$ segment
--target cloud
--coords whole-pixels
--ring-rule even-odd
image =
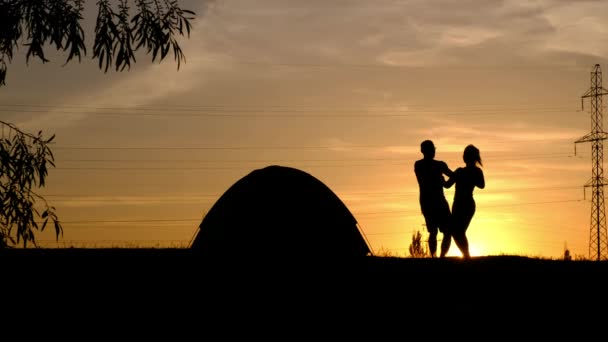
[[[362,0],[322,2],[260,1],[235,0],[228,2],[218,2],[210,9],[196,21],[191,38],[182,42],[187,61],[178,72],[172,59],[152,66],[143,59],[134,71],[94,80],[96,86],[63,99],[64,103],[83,105],[78,111],[67,113],[65,109],[57,109],[36,118],[22,120],[19,125],[26,128],[69,126],[86,119],[100,107],[134,108],[190,92],[214,89],[211,74],[221,74],[224,84],[257,77],[272,80],[273,84],[291,85],[303,74],[294,72],[288,66],[309,65],[339,67],[347,71],[355,70],[360,80],[378,75],[378,69],[356,68],[363,65],[394,67],[454,67],[496,65],[505,68],[510,64],[561,64],[581,61],[588,65],[588,55],[604,54],[604,46],[592,42],[607,40],[608,25],[601,20],[608,6],[601,2],[538,1],[534,2],[511,1],[431,0],[370,2]],[[384,96],[382,100],[397,99],[397,92],[377,89],[377,97]],[[355,93],[364,92],[371,98],[373,88],[349,84]],[[339,89],[341,81],[327,74],[325,86]],[[587,43],[576,37],[590,37]],[[592,32],[583,36],[585,27]],[[257,68],[260,63],[271,68]]]
[[[555,28],[554,34],[546,41],[544,45],[546,49],[566,52],[579,53],[597,56],[606,56],[608,53],[608,47],[604,44],[599,43],[608,40],[608,22],[605,21],[608,14],[608,3],[596,1],[578,2],[565,2],[559,7],[552,8],[543,15]]]
[[[517,168],[519,176],[523,176],[523,172],[528,171],[529,174],[543,174],[551,170],[564,172],[568,171],[577,172],[586,172],[590,171],[589,163],[582,163],[578,161],[571,163],[565,163],[563,159],[549,160],[529,160],[531,159],[523,160],[517,160],[507,159],[506,163],[499,160],[494,162],[495,165],[501,164],[512,170]]]
[[[378,62],[391,66],[418,67],[452,64],[457,60],[455,58],[444,55],[440,49],[434,48],[435,49],[430,49],[414,51],[391,51],[383,54],[378,58]]]
[[[584,134],[581,130],[567,127],[558,127],[544,126],[541,131],[536,123],[508,122],[493,122],[472,124],[468,121],[449,119],[434,119],[431,126],[419,129],[417,134],[425,136],[446,136],[453,140],[458,141],[483,138],[488,142],[511,143],[539,141],[545,143],[552,143],[568,141],[573,142]]]
[[[420,149],[419,145],[415,145],[417,146],[387,146],[381,149],[384,152],[391,154],[396,154],[400,155],[409,154],[418,154],[420,153]]]
[[[490,39],[497,38],[500,34],[500,32],[484,28],[474,27],[455,27],[445,30],[442,34],[440,40],[440,45],[447,46],[447,47],[452,46],[463,47],[480,44]]]
[[[538,2],[508,1],[499,2],[459,1],[456,7],[453,2],[429,1],[424,3],[416,3],[406,11],[417,15],[407,17],[407,27],[402,42],[378,51],[377,61],[391,65],[422,67],[476,65],[519,65],[524,64],[561,65],[565,62],[571,63],[572,59],[584,59],[587,55],[601,56],[606,54],[606,48],[596,43],[607,39],[608,24],[603,19],[607,16],[608,4],[597,1],[581,2],[554,1]],[[411,42],[426,42],[422,46]],[[441,7],[441,11],[432,10]]]
[[[180,45],[186,57],[186,61],[177,71],[177,62],[173,60],[173,55],[168,55],[162,62],[154,63],[149,62],[150,56],[145,55],[145,59],[138,55],[138,61],[131,71],[126,71],[122,73],[105,75],[103,82],[99,82],[97,86],[64,98],[62,102],[70,104],[71,109],[67,110],[64,106],[52,109],[43,115],[19,121],[18,125],[26,130],[34,130],[39,127],[44,127],[51,130],[72,126],[80,121],[85,120],[92,114],[109,107],[113,110],[122,109],[129,109],[149,104],[195,88],[206,82],[205,73],[230,68],[230,59],[222,55],[208,51],[204,32],[209,28],[204,16],[198,16],[193,23],[192,32],[190,38],[181,40]],[[199,13],[207,13],[209,3],[204,3],[194,12]],[[88,62],[88,67],[94,68],[94,62]]]
[[[339,152],[349,152],[353,151],[357,148],[357,144],[352,144],[354,143],[347,142],[339,138],[330,138],[326,139],[322,139],[321,146],[327,146],[328,151]]]

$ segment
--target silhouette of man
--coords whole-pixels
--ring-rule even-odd
[[[423,159],[417,160],[414,165],[415,172],[419,186],[420,194],[419,198],[421,210],[426,222],[426,228],[429,234],[428,244],[431,257],[436,257],[437,245],[437,236],[439,231],[443,233],[443,237],[441,245],[441,257],[445,257],[450,247],[451,239],[449,228],[451,214],[449,205],[444,194],[445,175],[450,177],[454,174],[445,162],[434,159],[436,150],[434,144],[431,140],[426,140],[421,143],[421,151],[423,155]]]

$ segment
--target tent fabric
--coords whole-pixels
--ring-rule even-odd
[[[208,255],[223,256],[319,256],[323,257],[332,255],[345,257],[370,255],[371,251],[359,228],[356,219],[334,192],[318,179],[303,171],[289,167],[273,165],[253,171],[236,182],[220,197],[205,216],[191,245],[191,249]]]

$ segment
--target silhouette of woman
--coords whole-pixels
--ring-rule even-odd
[[[479,149],[473,145],[469,145],[464,149],[463,158],[466,166],[457,168],[453,174],[444,185],[446,188],[450,188],[453,184],[456,184],[454,198],[452,206],[452,216],[451,233],[455,243],[460,250],[464,258],[470,258],[468,239],[465,235],[471,220],[475,214],[476,206],[473,195],[473,192],[476,186],[481,189],[485,188],[485,180],[483,171],[479,166],[483,167]]]

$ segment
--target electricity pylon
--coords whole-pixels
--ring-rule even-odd
[[[608,91],[602,87],[602,73],[599,64],[595,64],[591,76],[591,86],[581,98],[581,105],[584,110],[584,99],[589,97],[591,106],[590,110],[591,118],[591,132],[579,139],[575,141],[575,155],[576,153],[576,143],[592,142],[592,178],[585,184],[585,188],[591,188],[592,196],[591,215],[591,219],[589,241],[589,257],[592,259],[603,260],[608,259],[608,234],[606,224],[606,220],[604,196],[604,186],[608,184],[603,173],[603,141],[608,137],[608,133],[603,131],[602,96],[608,95]]]

